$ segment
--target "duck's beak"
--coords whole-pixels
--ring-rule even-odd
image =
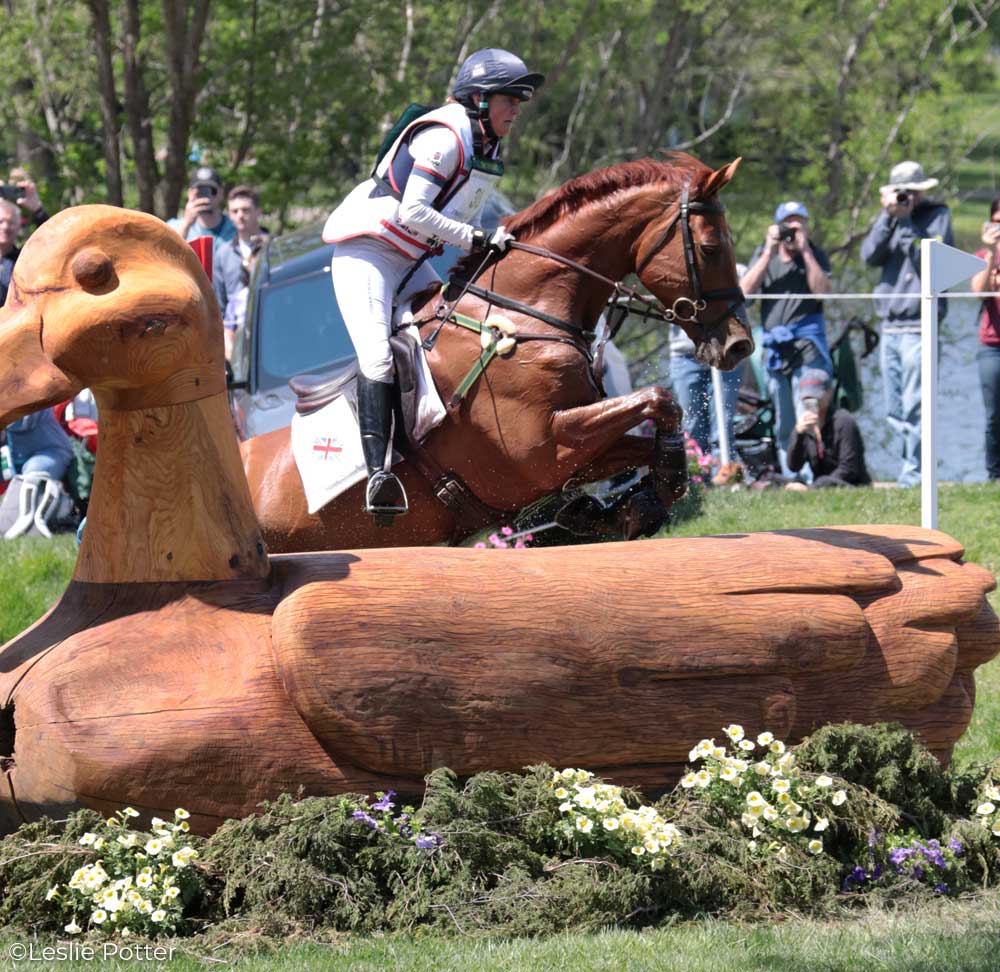
[[[42,342],[42,319],[31,304],[11,304],[10,294],[7,303],[0,310],[0,429],[27,414],[72,398],[82,390],[82,384],[71,378],[56,366],[45,353]]]

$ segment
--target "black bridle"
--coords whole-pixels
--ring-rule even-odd
[[[693,297],[677,297],[671,308],[664,308],[665,319],[678,323],[697,324],[703,329],[710,327],[741,308],[745,303],[745,296],[739,286],[702,292],[690,225],[690,213],[725,213],[725,206],[718,202],[709,202],[689,199],[689,184],[685,184],[682,190],[678,210],[634,271],[638,277],[667,243],[676,225],[680,225],[687,278]],[[722,313],[708,323],[699,320],[698,315],[705,310],[710,301],[735,298]],[[689,312],[682,315],[681,309]]]

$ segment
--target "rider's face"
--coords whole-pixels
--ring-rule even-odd
[[[504,94],[493,94],[488,97],[489,111],[489,117],[493,130],[498,136],[503,137],[507,135],[521,111],[521,100],[515,96]]]

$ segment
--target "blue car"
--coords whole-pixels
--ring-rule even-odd
[[[230,401],[239,436],[245,439],[290,425],[294,412],[295,397],[287,383],[294,375],[321,371],[354,355],[354,350],[333,292],[330,276],[330,259],[335,247],[321,240],[322,222],[269,240],[259,255],[251,278],[245,325],[236,333],[231,359]],[[501,194],[495,193],[483,214],[483,227],[491,229],[515,210]],[[430,261],[443,280],[462,254],[449,245],[443,253]]]

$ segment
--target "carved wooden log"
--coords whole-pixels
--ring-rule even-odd
[[[943,760],[971,718],[972,670],[1000,649],[998,621],[982,596],[994,584],[988,572],[960,561],[961,548],[942,534],[910,527],[850,527],[738,536],[505,552],[442,549],[384,550],[274,557],[270,578],[196,584],[73,584],[53,612],[0,653],[4,682],[12,685],[14,746],[4,803],[8,823],[83,804],[109,811],[127,802],[153,814],[187,806],[197,830],[210,831],[223,817],[250,814],[258,801],[288,790],[322,794],[383,788],[418,791],[424,773],[444,764],[464,774],[486,769],[516,769],[535,761],[589,767],[622,783],[659,788],[675,780],[693,743],[731,721],[794,741],[826,721],[898,719],[921,734]]]

